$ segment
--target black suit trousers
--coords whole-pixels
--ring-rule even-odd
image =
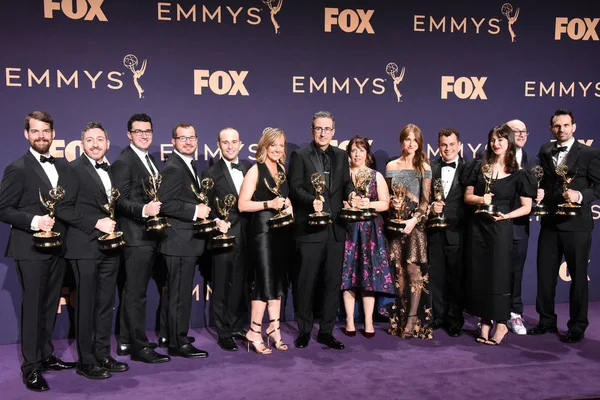
[[[219,337],[224,338],[231,337],[231,333],[242,329],[242,317],[245,311],[246,305],[246,276],[247,270],[246,253],[243,246],[237,245],[233,249],[219,250],[213,250],[212,271],[212,279],[211,283],[212,293],[211,303],[213,308],[213,313]]]
[[[54,349],[51,341],[54,328],[54,324],[60,296],[61,288],[66,268],[66,262],[60,257],[54,256],[47,260],[35,260],[31,261],[17,260],[16,264],[22,291],[21,326],[21,346],[23,358],[21,369],[24,376],[28,376],[32,371],[41,368],[41,362],[53,354]]]
[[[542,227],[538,241],[537,268],[537,288],[536,309],[540,316],[540,323],[556,327],[557,321],[554,305],[556,287],[559,270],[563,255],[567,264],[567,269],[571,279],[569,298],[570,307],[569,312],[570,318],[567,324],[568,329],[577,333],[583,333],[588,325],[588,282],[587,278],[588,260],[592,236],[591,232],[577,232],[561,231]]]
[[[164,255],[168,272],[167,288],[168,308],[168,338],[170,347],[180,347],[190,342],[187,338],[190,321],[192,298],[193,280],[198,257],[189,257]]]
[[[527,257],[528,243],[528,236],[527,238],[517,239],[513,239],[512,251],[511,276],[512,289],[511,296],[512,299],[511,312],[519,314],[523,314],[522,291],[522,285],[524,266]]]
[[[322,311],[319,334],[331,334],[335,324],[336,314],[339,307],[339,302],[341,287],[341,278],[343,258],[344,242],[335,241],[332,225],[328,225],[328,240],[321,242],[297,242],[297,249],[298,263],[296,267],[295,279],[293,279],[293,296],[299,333],[311,333],[313,326],[313,300],[318,279],[322,278],[323,296]]]

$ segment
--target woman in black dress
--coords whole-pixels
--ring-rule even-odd
[[[257,146],[256,156],[257,164],[251,167],[245,176],[239,195],[239,211],[252,213],[252,234],[250,244],[252,255],[252,262],[251,325],[246,337],[249,350],[251,345],[258,354],[269,354],[273,351],[268,346],[271,340],[277,350],[287,350],[288,346],[281,341],[280,320],[281,297],[287,293],[288,283],[287,267],[289,263],[289,258],[293,253],[293,240],[291,224],[285,227],[269,228],[269,220],[283,208],[285,212],[292,214],[292,209],[288,194],[289,188],[286,180],[280,186],[281,198],[268,189],[276,187],[274,176],[279,173],[285,174],[284,165],[286,157],[286,138],[282,130],[275,128],[266,128]],[[266,330],[267,346],[265,346],[262,336],[262,324],[265,308],[268,312],[269,324]]]
[[[508,332],[506,321],[510,316],[511,300],[510,266],[513,231],[511,219],[530,214],[532,199],[536,194],[536,181],[527,170],[520,170],[516,158],[516,148],[513,130],[508,125],[503,124],[493,128],[488,135],[487,147],[483,160],[475,160],[462,177],[463,183],[466,187],[464,199],[467,204],[475,206],[492,204],[498,207],[498,213],[492,216],[484,213],[474,214],[469,225],[469,232],[467,270],[467,297],[466,308],[468,313],[481,317],[481,335],[476,339],[480,343],[495,345],[500,344]],[[486,182],[482,168],[492,170],[485,174],[494,181],[490,193],[485,193]],[[520,197],[522,206],[510,212],[511,201],[517,193]],[[496,328],[491,339],[492,321],[496,321]]]

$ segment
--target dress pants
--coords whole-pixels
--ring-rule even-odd
[[[232,332],[240,331],[242,328],[242,317],[246,309],[246,279],[247,267],[246,256],[244,246],[239,244],[230,250],[213,250],[212,269],[212,279],[211,283],[212,291],[212,296],[211,301],[215,323],[220,338],[230,338]]]
[[[123,257],[126,274],[126,279],[121,301],[121,311],[126,328],[129,335],[127,342],[131,344],[131,350],[133,354],[139,354],[142,348],[150,346],[146,333],[146,317],[147,289],[152,274],[157,252],[157,246],[140,246],[138,247],[125,247],[123,253]]]
[[[521,239],[513,239],[512,251],[511,274],[512,293],[511,294],[512,301],[511,312],[522,315],[523,314],[522,291],[522,285],[524,266],[526,260],[528,247],[528,237]]]
[[[299,334],[309,333],[312,331],[314,319],[313,312],[313,298],[318,279],[322,278],[323,300],[319,334],[331,334],[335,325],[336,314],[339,306],[344,245],[343,241],[339,242],[334,239],[333,227],[328,225],[328,240],[321,242],[297,242],[298,249],[297,254],[299,258],[293,286],[293,295]]]
[[[557,326],[557,316],[555,312],[555,294],[558,275],[563,254],[564,255],[571,280],[569,296],[569,313],[570,317],[567,326],[570,331],[583,334],[588,325],[588,282],[587,278],[588,260],[592,236],[592,232],[569,232],[546,228],[542,228],[538,240],[537,269],[537,288],[536,309],[540,316],[540,323],[550,326]]]
[[[96,364],[96,360],[110,355],[110,338],[112,331],[113,312],[115,299],[116,283],[120,256],[116,254],[104,254],[96,259],[72,260],[77,289],[76,319],[77,335],[77,346],[79,359],[78,363],[82,365],[91,365]]]
[[[53,354],[54,348],[51,340],[63,281],[66,268],[65,260],[61,257],[53,256],[47,260],[16,260],[17,271],[22,291],[21,326],[21,347],[23,358],[21,368],[23,376],[27,376],[33,371],[41,368],[41,362]]]
[[[164,255],[168,272],[167,290],[166,294],[168,299],[168,334],[169,346],[178,348],[189,343],[188,336],[192,299],[193,280],[198,257],[185,257]]]

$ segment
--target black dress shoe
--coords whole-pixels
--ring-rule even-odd
[[[118,343],[116,353],[117,351],[117,355],[121,356],[125,356],[130,355],[131,351],[131,345],[127,343]]]
[[[246,339],[246,333],[248,333],[244,330],[242,329],[238,331],[236,331],[231,333],[231,336],[233,339],[244,340]]]
[[[218,341],[219,346],[224,350],[231,351],[237,351],[238,347],[232,337],[226,337],[224,338],[219,338]]]
[[[435,319],[430,325],[430,328],[434,330],[436,330],[441,328],[445,325],[444,324],[443,320],[439,319]]]
[[[117,361],[110,356],[105,356],[107,357],[102,357],[97,359],[98,364],[102,367],[111,372],[124,372],[130,369],[127,363]]]
[[[317,342],[325,345],[330,348],[338,350],[342,350],[345,348],[343,344],[336,339],[332,334],[319,334],[317,337]]]
[[[569,330],[566,334],[560,337],[560,342],[571,344],[580,342],[584,338],[584,334],[572,331]]]
[[[295,343],[295,347],[299,348],[303,348],[307,347],[310,341],[310,333],[300,333],[293,343]]]
[[[27,389],[33,391],[38,392],[49,391],[49,386],[42,374],[40,370],[33,370],[28,376],[23,378],[23,381]]]
[[[76,367],[76,362],[66,362],[60,359],[53,354],[46,359],[46,360],[42,361],[42,366],[44,370],[52,370],[59,371],[63,370],[72,369]]]
[[[111,374],[108,370],[98,365],[78,365],[76,369],[76,373],[85,377],[89,379],[97,379],[97,380],[110,378]]]
[[[542,323],[538,323],[534,328],[530,329],[527,330],[527,334],[532,335],[539,335],[547,333],[558,333],[557,327],[556,326],[552,326],[546,325]]]
[[[177,356],[187,358],[204,358],[208,357],[208,352],[195,348],[192,344],[186,344],[178,348],[174,347],[169,347],[168,351],[170,356]]]
[[[138,361],[151,364],[164,363],[170,361],[170,357],[156,352],[150,347],[143,347],[138,355],[132,353],[131,358],[134,361]]]
[[[461,328],[455,325],[449,325],[446,329],[448,335],[452,337],[457,337],[462,335],[462,333],[463,333]]]
[[[169,341],[167,338],[163,337],[159,337],[158,343],[158,347],[163,348],[169,348]],[[193,337],[188,336],[187,338],[190,344],[195,342],[195,338]]]

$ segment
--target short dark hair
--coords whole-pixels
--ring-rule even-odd
[[[335,129],[335,119],[333,115],[328,111],[318,111],[313,115],[312,122],[312,126],[314,129],[314,121],[318,118],[328,118],[332,120],[332,128]]]
[[[191,124],[187,123],[178,123],[172,130],[172,138],[176,139],[177,137],[177,129],[182,128],[188,128],[193,127]]]
[[[552,127],[554,118],[558,116],[566,115],[570,116],[571,120],[571,123],[574,124],[575,122],[575,118],[571,110],[569,109],[559,109],[557,110],[556,110],[551,118],[550,123],[550,127],[551,125]]]
[[[25,120],[24,127],[26,131],[29,131],[30,127],[30,120],[33,119],[46,123],[50,124],[50,129],[53,130],[53,119],[50,114],[44,111],[33,111],[26,116]]]
[[[504,138],[508,141],[508,145],[504,161],[506,173],[511,174],[519,170],[519,166],[516,157],[516,148],[514,132],[507,124],[501,124],[494,127],[489,131],[488,136],[487,147],[484,158],[485,163],[492,164],[496,161],[497,157],[493,150],[491,143],[492,136],[495,134],[500,138]]]
[[[127,131],[130,132],[132,131],[132,124],[135,122],[149,122],[152,129],[152,121],[151,117],[144,113],[139,113],[131,116],[127,124]]]
[[[460,140],[460,133],[456,130],[453,128],[444,128],[440,130],[438,137],[438,144],[442,136],[447,137],[451,136],[453,133],[457,138],[459,142]]]
[[[82,131],[81,136],[83,141],[84,134],[88,131],[92,129],[99,129],[103,131],[105,135],[106,139],[108,139],[108,135],[106,130],[100,122],[94,121],[90,121],[92,122],[88,122]]]
[[[351,155],[352,145],[355,145],[355,147],[364,148],[366,152],[366,160],[365,164],[369,167],[374,164],[374,159],[371,152],[371,147],[368,138],[364,138],[357,135],[351,138],[346,148],[347,153],[350,158]]]

